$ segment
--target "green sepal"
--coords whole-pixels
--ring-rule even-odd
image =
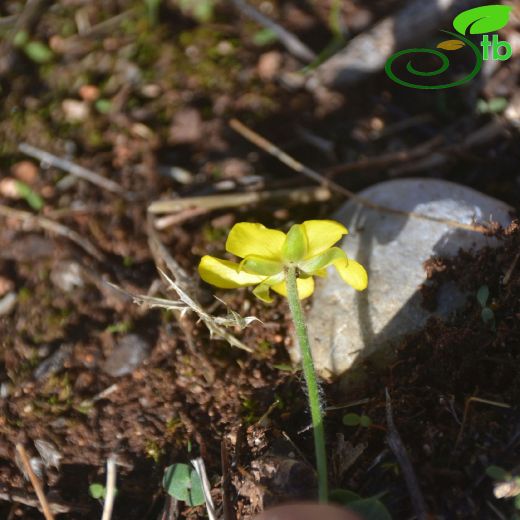
[[[272,260],[266,259],[262,257],[254,255],[249,255],[245,258],[244,258],[240,264],[239,269],[245,271],[250,274],[255,274],[260,275],[271,276],[281,272],[283,269],[283,264]]]
[[[277,284],[282,282],[284,279],[284,273],[282,272],[271,276],[255,287],[253,294],[264,302],[270,303],[274,300],[270,294],[270,287]]]
[[[314,274],[318,271],[324,269],[338,260],[347,258],[345,252],[338,247],[333,247],[305,261],[299,262],[298,266],[300,270],[308,274]]]
[[[294,224],[289,231],[282,247],[282,259],[287,262],[298,262],[307,256],[308,246],[307,238],[303,226],[298,224]]]

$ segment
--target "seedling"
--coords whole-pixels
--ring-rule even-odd
[[[477,299],[482,308],[481,313],[481,318],[484,323],[490,326],[493,330],[495,327],[495,318],[493,310],[487,306],[487,304],[489,297],[489,289],[487,285],[482,285],[479,289],[477,293]]]
[[[266,302],[273,302],[270,290],[287,297],[301,354],[303,371],[306,384],[313,429],[320,502],[328,501],[327,463],[323,417],[317,378],[312,357],[304,315],[300,300],[309,297],[314,291],[314,275],[324,277],[328,266],[333,265],[342,279],[357,290],[363,290],[367,287],[368,279],[365,269],[357,262],[348,258],[343,250],[334,246],[348,231],[342,224],[331,220],[312,220],[291,226],[287,234],[256,223],[239,223],[233,226],[226,241],[226,250],[242,259],[239,263],[217,258],[207,255],[202,258],[199,267],[199,274],[203,280],[217,287],[230,289],[254,285],[253,295]]]
[[[98,483],[92,483],[89,487],[89,493],[92,498],[99,500],[104,500],[106,497],[106,488],[104,484]],[[117,494],[117,490],[116,489],[115,494]]]
[[[345,415],[344,414],[342,421],[344,425],[349,426],[359,426],[363,427],[368,428],[372,425],[372,420],[366,415],[361,415],[354,413],[350,413]]]
[[[49,62],[53,59],[54,55],[51,49],[47,45],[42,42],[36,41],[31,41],[27,31],[22,30],[16,33],[13,42],[14,46],[22,49],[29,58],[36,63],[40,64],[44,64]]]
[[[205,503],[204,495],[200,478],[195,470],[188,465],[183,463],[177,463],[166,468],[163,480],[163,486],[168,493],[173,497],[178,500],[184,501],[190,507],[201,505]]]

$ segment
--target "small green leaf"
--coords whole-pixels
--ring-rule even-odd
[[[487,303],[489,296],[489,289],[487,285],[482,285],[478,290],[477,295],[477,299],[481,307],[485,307]]]
[[[520,509],[520,495],[517,495],[514,499],[514,504],[516,509]]]
[[[22,30],[17,32],[13,39],[13,45],[16,47],[22,47],[27,44],[27,43],[29,39],[29,35],[27,31],[26,30]]]
[[[509,480],[511,476],[510,475],[507,471],[500,467],[495,465],[492,465],[486,468],[486,474],[491,478],[494,480],[499,481],[505,481]]]
[[[488,307],[486,307],[482,309],[481,316],[482,321],[487,324],[490,323],[494,322],[495,317],[494,316],[493,310]]]
[[[381,501],[376,498],[366,498],[350,502],[348,505],[349,508],[358,513],[364,518],[371,520],[392,520],[391,515]]]
[[[263,29],[256,32],[253,36],[253,43],[258,46],[264,46],[268,45],[277,41],[278,39],[277,35],[270,29]]]
[[[500,113],[504,111],[507,107],[509,103],[507,98],[501,97],[495,97],[487,101],[481,98],[477,102],[477,112],[482,114],[487,113]]]
[[[162,0],[144,0],[145,5],[148,12],[148,17],[150,25],[152,26],[156,25],[158,21],[158,17],[160,6]]]
[[[184,14],[193,16],[198,22],[202,23],[206,23],[210,21],[213,17],[216,0],[180,0],[180,7]]]
[[[354,413],[349,413],[345,415],[344,414],[342,421],[345,426],[359,426],[361,421],[361,417],[358,414]]]
[[[282,363],[281,364],[277,364],[273,365],[274,368],[280,371],[284,372],[288,372],[292,373],[296,371],[297,369],[291,365],[290,364],[286,364]]]
[[[347,506],[350,503],[361,499],[360,495],[357,494],[349,490],[343,489],[333,489],[329,494],[329,498],[331,502]]]
[[[460,40],[454,39],[450,40],[446,40],[439,43],[438,43],[436,47],[441,49],[446,50],[452,51],[457,50],[465,46],[465,43]]]
[[[469,27],[469,34],[482,34],[497,31],[507,25],[512,7],[503,5],[490,5],[473,8],[462,12],[454,19],[453,23],[454,29],[465,36]]]
[[[36,211],[38,211],[42,209],[44,205],[43,199],[34,191],[26,184],[20,181],[15,181],[15,185],[19,195],[25,200],[30,207]]]
[[[302,226],[298,224],[294,224],[288,232],[284,243],[282,247],[282,259],[289,262],[298,262],[306,256],[308,248],[307,237]]]
[[[95,103],[95,106],[96,110],[102,114],[106,114],[110,112],[111,108],[112,105],[110,100],[105,99],[101,98],[102,99],[98,99]]]
[[[167,467],[163,479],[163,486],[169,494],[178,500],[181,500],[191,507],[200,505],[205,502],[202,488],[202,484],[198,475],[195,470],[186,464],[178,463]]]
[[[89,486],[89,493],[93,499],[104,499],[105,497],[106,490],[104,485],[99,483],[94,483]]]
[[[372,425],[372,421],[370,417],[366,415],[361,415],[360,420],[359,422],[360,426],[368,428],[369,427]]]
[[[53,59],[54,55],[50,48],[46,44],[37,41],[33,41],[26,44],[24,50],[27,56],[33,61],[39,64],[44,64],[49,62]]]

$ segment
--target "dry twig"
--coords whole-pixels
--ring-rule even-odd
[[[17,444],[16,449],[20,457],[21,462],[25,471],[27,474],[36,493],[44,515],[46,520],[54,520],[54,516],[46,497],[41,484],[38,478],[35,474],[31,466],[26,450],[21,444]]]
[[[38,508],[40,505],[39,499],[26,493],[21,489],[10,488],[6,486],[0,485],[0,500],[18,503],[29,507]],[[49,506],[53,514],[59,514],[68,513],[72,511],[84,512],[85,513],[89,511],[89,508],[80,506],[78,505],[56,500],[50,501],[48,499]]]
[[[294,35],[258,11],[243,0],[232,0],[236,8],[242,12],[247,16],[264,27],[272,31],[291,54],[305,62],[310,62],[317,58],[316,57],[315,53],[310,49]]]
[[[0,216],[20,220],[30,226],[38,227],[67,238],[75,243],[96,259],[100,261],[104,261],[104,256],[91,242],[84,238],[76,232],[61,224],[47,218],[24,211],[11,208],[8,206],[0,205]]]
[[[412,506],[415,516],[418,520],[428,520],[428,515],[425,501],[418,483],[416,475],[399,433],[396,428],[393,418],[390,394],[385,388],[386,398],[386,417],[388,430],[386,438],[388,444],[393,453],[396,458],[404,477],[408,491],[410,495]]]
[[[124,189],[116,183],[88,169],[76,164],[71,161],[59,157],[49,152],[40,149],[26,143],[19,143],[19,150],[23,153],[40,161],[64,171],[76,177],[80,178],[109,191],[125,196],[127,195]]]
[[[403,216],[409,218],[416,218],[441,223],[451,227],[465,229],[471,231],[484,233],[488,230],[485,226],[476,224],[466,224],[448,219],[444,219],[417,213],[400,210],[376,204],[364,197],[360,196],[338,184],[328,179],[314,170],[304,165],[280,149],[275,145],[246,126],[235,118],[230,121],[230,126],[244,137],[268,153],[272,155],[295,171],[302,174],[326,187],[330,188],[364,206],[374,210]]]

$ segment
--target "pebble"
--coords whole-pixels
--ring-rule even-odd
[[[65,99],[62,103],[62,109],[65,115],[65,119],[69,122],[74,123],[83,122],[88,118],[89,114],[89,108],[87,104],[83,101],[72,99]]]
[[[150,350],[150,344],[143,338],[136,334],[128,334],[120,339],[115,347],[102,366],[103,370],[112,377],[120,377],[132,373],[148,357]]]
[[[343,282],[331,267],[328,278],[318,280],[307,320],[316,368],[325,376],[338,376],[371,354],[391,351],[390,347],[405,335],[421,328],[432,314],[423,308],[420,287],[427,279],[423,263],[433,256],[455,256],[460,249],[479,248],[498,245],[497,240],[479,233],[450,226],[444,223],[381,212],[364,207],[353,201],[348,201],[333,218],[343,223],[350,231],[341,244],[347,255],[364,265],[369,275],[369,286],[365,292],[357,292]],[[379,205],[468,224],[494,220],[506,227],[511,221],[511,208],[505,203],[464,186],[447,181],[432,179],[404,179],[378,183],[359,194]],[[467,295],[461,294],[452,282],[440,287],[435,315],[446,317],[466,302]]]
[[[14,282],[8,278],[4,277],[0,275],[0,297],[2,297],[6,294],[14,289]]]
[[[82,276],[81,266],[77,263],[72,261],[60,261],[52,269],[50,275],[51,281],[60,289],[65,292],[71,292],[77,288],[83,287],[84,283]]]
[[[265,53],[260,56],[257,66],[258,75],[263,81],[268,82],[273,81],[278,74],[281,68],[283,60],[283,57],[281,53],[277,51],[271,51]]]
[[[202,119],[199,111],[193,108],[185,108],[177,111],[173,119],[172,125],[170,128],[170,142],[173,144],[192,144],[199,140],[202,136],[203,125],[202,124]]]
[[[19,180],[29,185],[34,184],[37,179],[38,175],[38,168],[33,162],[24,160],[16,163],[11,167],[11,174]]]
[[[10,291],[4,296],[0,300],[0,316],[8,315],[13,311],[16,305],[17,301],[17,296],[14,291]]]

